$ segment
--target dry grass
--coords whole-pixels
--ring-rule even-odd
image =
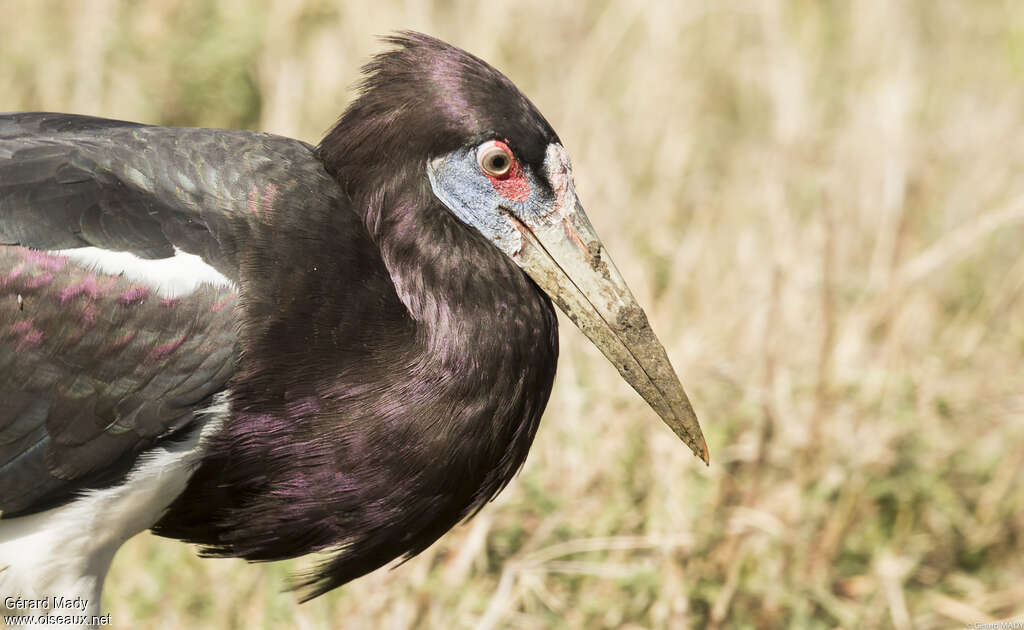
[[[631,2],[380,2],[276,1],[49,2],[7,0],[0,9],[0,110],[64,110],[160,123],[260,128],[316,141],[349,101],[358,66],[380,47],[372,36],[402,27],[428,31],[483,56],[507,73],[546,113],[574,158],[581,197],[674,359],[708,434],[713,466],[702,467],[570,324],[563,323],[563,354],[556,392],[524,471],[496,503],[421,556],[393,571],[381,571],[301,607],[282,589],[298,563],[259,566],[196,558],[188,546],[141,535],[118,555],[104,598],[119,628],[893,628],[926,630],[1001,619],[1024,620],[1024,177],[1024,5],[1014,2]]]

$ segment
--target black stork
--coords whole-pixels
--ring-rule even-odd
[[[417,554],[496,495],[523,464],[552,388],[558,348],[554,300],[692,451],[707,462],[707,449],[697,419],[659,341],[584,213],[575,193],[568,155],[548,122],[506,77],[478,58],[429,36],[408,32],[387,39],[393,47],[369,63],[359,95],[319,145],[248,131],[160,127],[67,114],[27,113],[0,115],[0,591],[26,597],[82,596],[97,613],[103,578],[118,546],[142,530],[202,545],[203,554],[269,561],[329,550],[334,554],[301,582],[311,598],[395,560]]]

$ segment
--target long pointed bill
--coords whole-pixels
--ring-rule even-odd
[[[665,422],[705,463],[709,462],[708,450],[696,416],[662,345],[649,325],[647,318],[605,250],[577,198],[572,184],[568,158],[563,148],[552,144],[548,149],[545,164],[546,175],[555,192],[555,206],[550,213],[530,225],[509,213],[509,217],[522,235],[521,246],[514,259],[606,356],[630,385],[643,397]]]

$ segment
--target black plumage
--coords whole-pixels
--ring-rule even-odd
[[[251,409],[261,430],[254,439],[250,423],[236,423],[218,437],[190,485],[154,531],[208,545],[208,552],[268,561],[298,555],[343,542],[344,548],[315,576],[315,592],[329,589],[385,564],[396,556],[416,554],[503,489],[524,460],[551,390],[557,353],[557,327],[550,301],[516,265],[452,216],[431,193],[424,168],[427,158],[492,134],[529,140],[517,154],[540,165],[544,143],[558,140],[535,108],[519,106],[519,94],[500,74],[462,52],[424,38],[397,40],[401,47],[372,63],[363,93],[316,151],[352,201],[341,210],[359,215],[371,239],[351,241],[350,228],[287,240],[302,247],[301,262],[316,273],[251,265],[261,282],[258,297],[275,296],[239,335],[244,356],[260,357],[265,365],[242,365],[232,393],[236,411]],[[446,116],[428,104],[443,98],[466,103]],[[292,448],[279,450],[277,431],[285,433]],[[201,507],[210,503],[224,507],[212,517]],[[517,98],[514,110],[493,106]],[[315,355],[314,369],[300,358]],[[394,103],[407,104],[396,117]],[[266,290],[271,277],[281,285]],[[463,85],[481,86],[470,94]]]
[[[314,596],[399,558],[416,554],[481,507],[507,484],[526,458],[554,380],[558,330],[550,298],[516,262],[439,200],[428,174],[429,161],[490,140],[505,142],[543,199],[566,199],[566,184],[545,180],[558,137],[537,110],[505,77],[479,59],[427,36],[409,33],[389,39],[395,47],[370,63],[362,92],[318,147],[264,133],[156,127],[63,114],[17,114],[0,116],[0,244],[0,350],[0,504],[5,520],[72,501],[78,491],[117,483],[147,448],[198,430],[217,392],[227,393],[230,413],[204,446],[200,465],[153,529],[158,534],[201,544],[206,554],[270,561],[330,549],[336,552],[304,581]],[[233,288],[206,286],[182,299],[164,300],[131,281],[88,270],[38,251],[89,246],[160,260],[181,251],[199,256],[233,282]],[[590,226],[573,215],[564,225],[595,271],[610,277],[598,243],[583,244],[575,230]],[[606,325],[632,331],[636,313]]]

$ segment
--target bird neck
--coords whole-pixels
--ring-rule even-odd
[[[389,208],[367,208],[367,223],[376,228],[374,237],[397,294],[416,325],[418,339],[429,356],[442,360],[476,355],[482,359],[525,348],[547,338],[547,331],[540,328],[555,325],[550,301],[525,273],[474,229],[464,225],[448,211],[429,189],[409,187],[413,192],[397,198]]]
[[[273,259],[290,261],[260,276],[264,291],[242,280],[241,306],[250,312],[239,335],[241,348],[237,376],[232,385],[232,418],[212,441],[190,483],[153,531],[205,545],[207,553],[258,560],[283,559],[345,544],[306,584],[316,595],[373,570],[398,557],[416,555],[454,525],[474,513],[507,484],[524,461],[551,390],[557,354],[557,322],[549,300],[511,261],[448,213],[434,198],[418,191],[411,196],[375,195],[355,214],[343,207],[336,221],[360,220],[357,230],[349,224],[323,235],[317,253]]]

